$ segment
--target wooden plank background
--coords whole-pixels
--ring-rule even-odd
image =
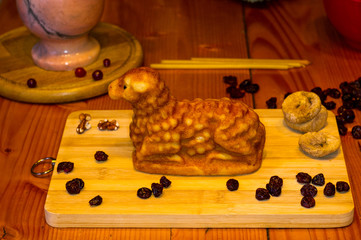
[[[236,75],[239,81],[249,78],[260,85],[260,91],[253,95],[247,94],[243,101],[256,108],[266,108],[265,101],[271,97],[277,97],[279,109],[285,93],[289,91],[306,90],[319,86],[323,88],[336,87],[343,81],[352,81],[361,76],[360,68],[361,60],[360,52],[348,47],[332,26],[326,17],[321,0],[275,0],[263,5],[246,4],[236,0],[205,0],[193,1],[177,0],[167,1],[153,0],[149,1],[107,0],[102,21],[118,25],[133,34],[140,42],[144,51],[144,65],[158,62],[162,59],[184,59],[192,57],[241,57],[264,58],[302,58],[310,60],[312,64],[304,69],[295,69],[290,71],[240,70],[166,70],[160,71],[170,89],[179,99],[200,97],[205,98],[217,98],[227,96],[222,79],[224,75]],[[361,168],[359,144],[349,133],[341,139],[355,204],[355,215],[353,223],[349,227],[330,229],[222,229],[218,228],[206,229],[112,229],[102,228],[86,229],[80,228],[64,229],[52,228],[45,223],[44,206],[50,178],[34,178],[30,173],[29,169],[36,160],[48,156],[56,157],[67,117],[70,112],[78,110],[101,110],[130,109],[130,105],[122,101],[112,101],[105,95],[99,97],[74,103],[49,105],[20,103],[0,97],[0,193],[0,238],[9,239],[168,239],[176,240],[191,239],[356,239],[361,235],[360,216],[361,177],[359,173]],[[16,11],[15,0],[2,0],[0,7],[0,34],[23,25]],[[356,122],[347,126],[361,125],[360,112],[356,111]],[[338,107],[342,102],[336,101]]]

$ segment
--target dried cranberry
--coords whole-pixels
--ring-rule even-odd
[[[309,184],[311,182],[312,178],[308,173],[300,172],[296,175],[297,182],[304,184]]]
[[[246,86],[244,90],[248,93],[252,93],[253,94],[257,92],[258,92],[259,88],[259,85],[257,84],[251,84],[247,86]]]
[[[341,115],[337,115],[336,117],[336,121],[338,125],[344,125],[346,122],[343,116]]]
[[[279,196],[281,195],[282,187],[280,185],[268,183],[267,185],[266,183],[266,188],[268,191],[270,195],[275,196]]]
[[[306,208],[311,208],[315,206],[315,199],[313,197],[309,196],[305,197],[303,197],[301,201],[301,206],[305,207]]]
[[[344,100],[343,105],[346,109],[352,109],[353,107],[353,102],[351,101],[345,101]]]
[[[100,70],[95,70],[92,74],[92,78],[95,80],[99,80],[103,79],[103,72]]]
[[[307,184],[303,186],[300,191],[303,196],[308,196],[315,197],[317,193],[317,188],[314,186],[310,184]]]
[[[150,197],[151,197],[152,193],[152,192],[149,188],[143,187],[141,188],[139,188],[137,192],[137,195],[139,198],[146,199]]]
[[[324,195],[330,197],[335,195],[335,185],[333,183],[329,182],[330,183],[327,183],[325,187],[323,193],[324,191]]]
[[[250,79],[246,79],[239,84],[239,88],[244,90],[247,86],[251,85],[251,80]]]
[[[348,192],[350,188],[349,184],[347,182],[343,181],[338,181],[336,184],[336,188],[338,192]]]
[[[361,139],[361,126],[359,125],[357,125],[353,127],[351,132],[353,137],[353,138],[357,139]]]
[[[277,108],[276,101],[277,103],[277,99],[276,97],[272,97],[266,101],[266,106],[267,104],[268,109],[275,109]]]
[[[272,176],[269,181],[270,184],[275,185],[282,187],[283,185],[283,179],[278,176]]]
[[[333,98],[337,99],[341,97],[341,93],[338,89],[334,88],[332,88],[329,93],[329,96]]]
[[[81,78],[81,77],[85,77],[86,75],[86,70],[84,68],[80,67],[79,67],[75,69],[75,76]]]
[[[238,190],[239,186],[239,182],[235,179],[229,179],[226,183],[227,189],[230,191],[234,191]]]
[[[163,190],[163,186],[161,184],[157,183],[152,183],[151,186],[152,191],[154,196],[157,197],[158,197],[162,194]]]
[[[68,173],[72,171],[74,167],[74,163],[72,162],[60,162],[57,167],[57,172],[59,173],[61,172]]]
[[[256,191],[256,192],[255,196],[257,200],[266,200],[270,198],[270,195],[267,189],[263,188],[258,188]]]
[[[323,104],[327,110],[331,110],[335,109],[336,105],[337,104],[333,101],[328,101],[330,102],[323,102]]]
[[[83,180],[79,178],[76,178],[71,180],[66,183],[66,190],[67,190],[69,194],[76,194],[80,193],[80,192],[84,187],[84,182]]]
[[[342,101],[345,102],[352,102],[352,95],[348,93],[344,94],[342,96]]]
[[[243,98],[245,94],[245,92],[239,88],[237,88],[233,87],[230,91],[230,97],[236,99]]]
[[[95,160],[100,161],[106,161],[108,158],[108,156],[105,152],[101,151],[97,151],[94,155]]]
[[[37,87],[37,81],[35,79],[31,78],[27,80],[27,85],[29,88],[33,88]]]
[[[226,84],[236,87],[237,85],[237,77],[233,76],[224,76],[223,78],[223,82]]]
[[[102,202],[103,199],[102,198],[100,195],[95,196],[97,197],[92,198],[89,202],[90,206],[99,206]]]
[[[337,109],[337,113],[339,114],[343,113],[346,109],[343,105],[341,106]]]
[[[339,124],[338,127],[339,134],[342,136],[345,136],[346,135],[348,130],[347,127],[346,128],[343,124]]]
[[[312,179],[312,184],[319,186],[323,186],[325,183],[325,179],[323,174],[322,173],[315,175]]]
[[[160,184],[165,188],[167,188],[171,185],[171,181],[164,176],[163,175],[160,179]]]
[[[112,64],[111,63],[110,59],[107,58],[103,60],[103,65],[104,67],[108,67]]]
[[[342,116],[346,123],[352,123],[354,121],[355,117],[354,111],[350,109],[345,109],[341,114],[340,112],[340,116]]]

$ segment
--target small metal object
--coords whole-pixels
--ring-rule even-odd
[[[34,163],[32,167],[31,168],[31,174],[36,177],[41,177],[50,173],[54,170],[55,162],[56,164],[56,159],[51,157],[47,157],[43,158]],[[38,165],[43,164],[49,163],[49,162],[51,163],[51,167],[48,169],[42,172],[35,172],[34,170]]]

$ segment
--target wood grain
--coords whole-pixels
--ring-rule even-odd
[[[349,225],[353,219],[353,201],[351,191],[345,194],[337,194],[333,199],[323,196],[323,188],[318,188],[317,205],[314,209],[306,209],[300,206],[301,195],[299,191],[301,187],[294,178],[299,171],[306,171],[312,176],[323,172],[328,182],[345,181],[349,182],[343,155],[342,148],[337,152],[322,159],[311,158],[300,151],[298,144],[299,133],[293,131],[284,125],[282,111],[262,109],[257,111],[266,128],[266,141],[262,166],[256,173],[234,177],[240,182],[240,189],[235,192],[227,191],[225,184],[231,176],[215,177],[200,177],[168,176],[172,182],[171,188],[165,190],[161,198],[139,199],[136,195],[137,188],[150,186],[152,182],[159,182],[161,175],[143,173],[134,170],[131,157],[133,148],[128,129],[132,114],[131,110],[107,111],[87,111],[92,117],[91,123],[93,127],[82,135],[76,134],[75,129],[79,122],[79,111],[70,114],[65,127],[57,159],[57,164],[63,161],[74,161],[74,171],[68,174],[54,172],[49,188],[45,206],[45,214],[48,224],[55,227],[119,227],[210,228],[261,227],[274,228],[285,227],[289,228],[338,227]],[[281,197],[274,197],[267,201],[260,202],[254,198],[256,188],[263,187],[274,174],[284,178],[283,192]],[[65,189],[65,183],[74,178],[84,179],[85,187],[79,195],[69,195]],[[101,131],[95,128],[101,119],[116,119],[121,127],[116,131]],[[338,133],[334,116],[331,112],[325,129],[337,137]],[[95,151],[105,151],[110,158],[104,163],[95,162],[94,157]],[[98,207],[90,208],[87,201],[99,194],[105,201]]]

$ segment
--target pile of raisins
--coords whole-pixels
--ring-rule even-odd
[[[246,79],[242,81],[238,86],[237,77],[233,76],[224,76],[223,78],[223,82],[228,85],[230,86],[226,88],[226,92],[231,95],[230,96],[230,97],[236,99],[243,98],[245,95],[245,93],[249,93],[253,94],[259,91],[259,85],[255,83],[252,83],[250,79]]]
[[[338,181],[335,185],[339,187],[336,187],[333,183],[329,182],[325,185],[325,176],[321,173],[320,173],[316,175],[312,178],[308,173],[300,172],[296,175],[297,182],[298,182],[305,185],[300,189],[301,194],[303,197],[301,201],[301,206],[308,208],[314,207],[316,202],[314,198],[317,194],[318,190],[315,186],[321,186],[326,185],[325,186],[323,190],[324,195],[328,197],[331,197],[335,195],[336,190],[341,193],[341,192],[345,192],[349,191],[349,187],[350,188],[348,183],[343,181]]]
[[[159,183],[152,183],[151,185],[151,189],[146,187],[139,188],[137,191],[137,196],[142,199],[147,199],[151,197],[152,195],[152,193],[155,197],[159,197],[161,196],[163,192],[163,188],[167,188],[171,185],[171,181],[164,176],[163,175],[160,179]]]
[[[256,189],[256,193],[255,196],[257,200],[265,200],[270,199],[271,196],[275,196],[277,197],[281,195],[281,192],[283,184],[283,179],[277,176],[272,176],[269,181],[270,182],[266,184],[266,188],[260,188]]]
[[[319,96],[321,100],[323,105],[329,110],[336,109],[336,104],[332,101],[326,102],[327,97],[329,96],[336,99],[341,97],[342,105],[337,110],[336,120],[337,122],[339,133],[342,136],[346,135],[348,131],[347,127],[344,125],[354,122],[355,116],[354,110],[361,110],[361,77],[356,80],[349,82],[343,82],[339,85],[340,91],[335,88],[329,88],[323,91],[320,87],[316,87],[310,90],[315,93]],[[361,125],[357,125],[352,128],[351,133],[354,139],[361,139]]]

